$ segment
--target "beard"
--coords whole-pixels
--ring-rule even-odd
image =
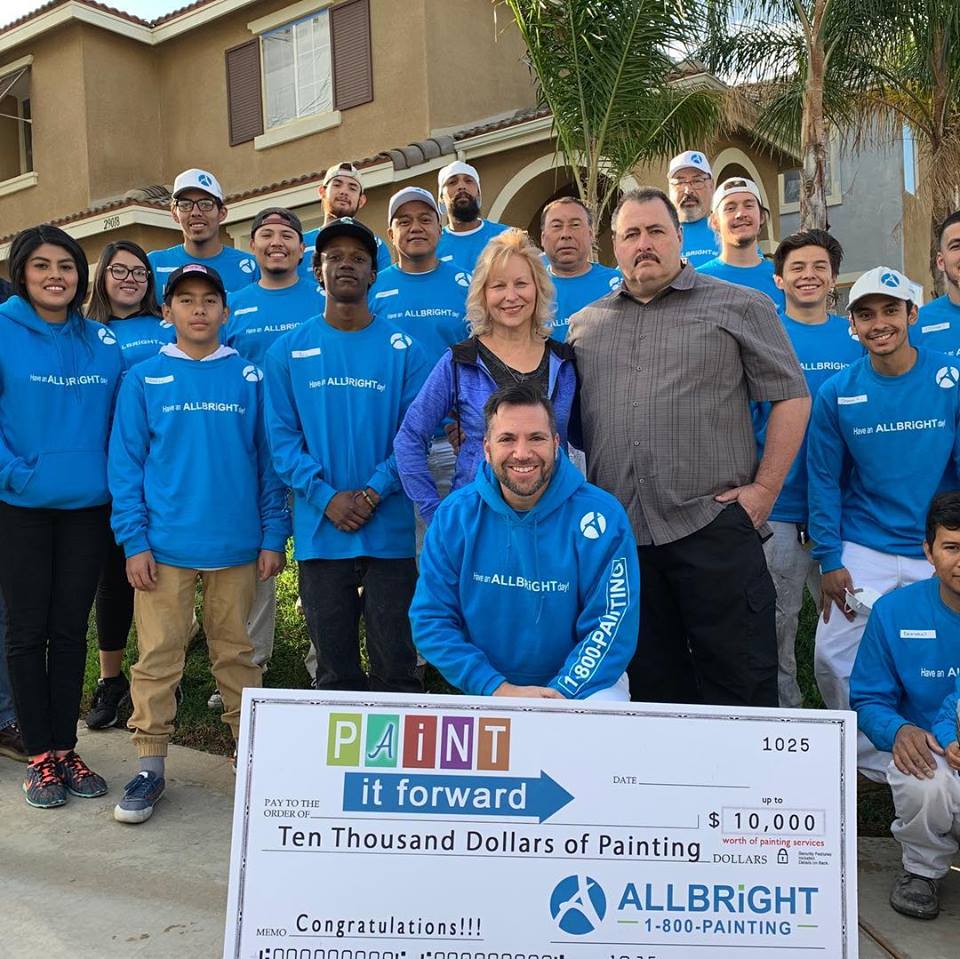
[[[544,488],[550,481],[553,471],[553,462],[545,462],[542,466],[539,476],[532,486],[522,487],[514,481],[505,465],[494,468],[494,473],[501,484],[517,496],[526,497],[532,496]]]
[[[460,222],[467,223],[475,221],[479,217],[480,209],[480,204],[478,199],[471,196],[469,197],[457,197],[450,205],[450,209],[454,218]]]

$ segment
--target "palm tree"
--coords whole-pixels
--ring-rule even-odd
[[[899,138],[905,125],[911,129],[918,152],[918,170],[922,170],[919,193],[930,207],[930,268],[937,291],[942,292],[941,278],[936,268],[936,228],[945,216],[959,207],[958,186],[960,182],[960,4],[955,0],[904,0],[896,12],[896,30],[885,56],[875,64],[876,85],[864,98],[865,107],[877,130],[889,138]]]
[[[643,161],[674,153],[702,142],[719,129],[724,113],[723,99],[710,89],[673,82],[677,63],[669,52],[691,46],[698,26],[682,0],[492,0],[508,7],[525,43],[529,65],[535,77],[541,102],[551,110],[558,150],[575,179],[579,195],[597,222],[616,194],[621,180]]]
[[[863,94],[877,83],[874,65],[883,59],[880,53],[891,30],[892,0],[706,0],[707,33],[696,54],[712,69],[733,85],[748,84],[760,108],[754,132],[798,150],[801,156],[800,229],[828,228],[825,175],[829,126],[844,129],[856,125]]]

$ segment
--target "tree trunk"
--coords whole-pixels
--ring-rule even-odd
[[[945,75],[943,68],[944,58],[943,52],[944,36],[942,30],[934,29],[933,40],[929,54],[932,80],[931,113],[934,123],[929,145],[929,161],[932,169],[941,169],[941,149],[949,133],[943,126],[943,120],[951,114],[946,103],[949,77]],[[953,191],[945,189],[943,178],[933,176],[932,181],[930,239],[930,269],[935,297],[944,294],[944,278],[937,268],[936,261],[939,250],[936,235],[938,225],[953,209]]]
[[[808,53],[809,71],[804,102],[801,136],[801,151],[800,230],[828,229],[825,182],[827,133],[824,117],[823,97],[826,60],[822,37],[822,23],[828,0],[815,0],[812,30]]]

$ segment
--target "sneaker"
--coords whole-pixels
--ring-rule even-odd
[[[66,793],[57,762],[53,754],[48,752],[29,765],[23,787],[27,803],[36,808],[52,808],[66,805]]]
[[[29,762],[29,754],[26,752],[19,727],[16,722],[0,729],[0,754],[14,760],[22,762]]]
[[[219,690],[216,688],[207,701],[207,705],[208,709],[222,712],[224,708],[222,696]]]
[[[107,793],[108,789],[107,783],[102,777],[91,770],[86,764],[73,750],[61,757],[57,761],[64,786],[69,793],[80,798],[97,798]]]
[[[119,708],[124,702],[129,700],[130,685],[128,679],[122,673],[118,676],[105,679],[100,679],[94,692],[91,707],[85,718],[88,728],[92,730],[105,729],[117,724],[119,717]]]
[[[151,817],[155,806],[164,793],[165,781],[163,777],[149,771],[142,771],[124,787],[124,793],[120,802],[115,806],[114,817],[116,821],[134,824],[142,823]]]
[[[940,911],[937,880],[903,871],[897,878],[891,892],[889,901],[892,908],[900,914],[919,919],[935,919]]]

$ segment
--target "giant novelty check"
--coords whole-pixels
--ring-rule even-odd
[[[247,690],[244,697],[224,959],[687,959],[691,957],[848,959],[857,956],[854,717],[851,713],[569,703],[557,701]]]

